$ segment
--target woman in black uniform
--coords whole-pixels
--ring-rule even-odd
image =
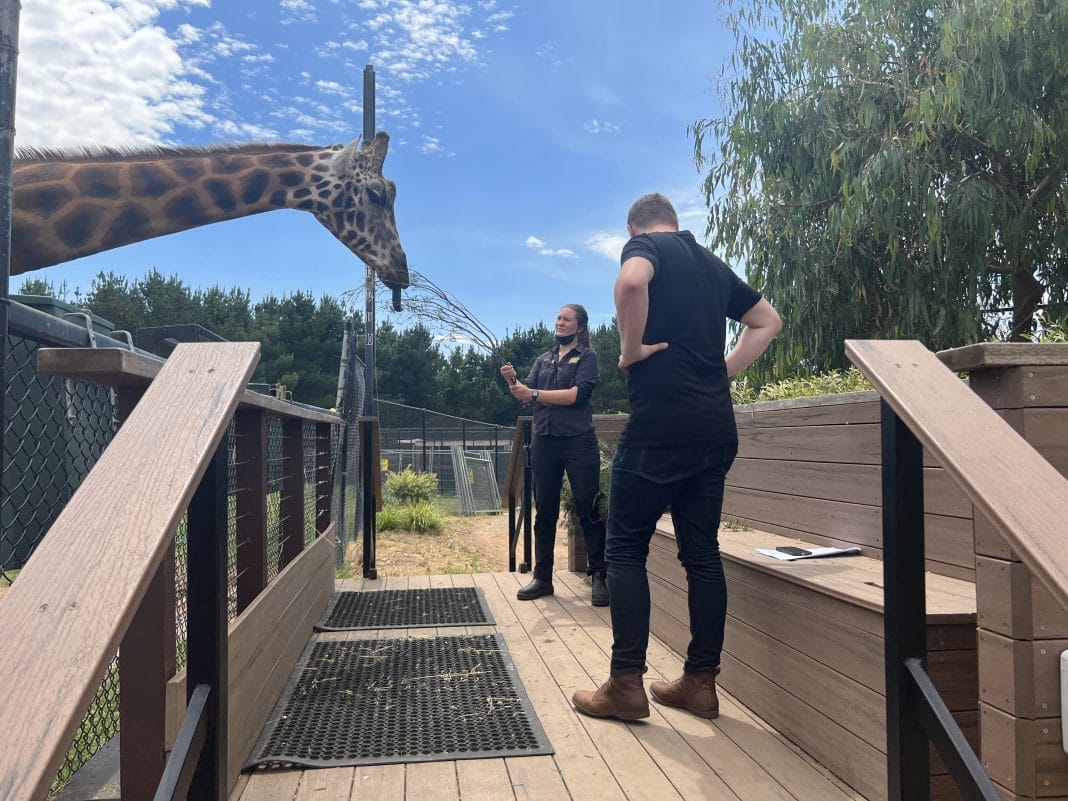
[[[536,512],[534,526],[535,563],[532,581],[516,592],[518,600],[531,600],[554,593],[552,582],[556,526],[559,515],[563,476],[566,471],[574,498],[579,521],[585,537],[588,559],[587,574],[592,577],[592,605],[607,606],[609,598],[605,580],[604,546],[605,542],[605,525],[596,508],[600,466],[598,443],[593,425],[590,397],[599,380],[597,356],[589,345],[588,314],[580,304],[568,304],[561,308],[556,320],[556,348],[537,357],[525,382],[516,381],[516,371],[510,363],[502,366],[500,372],[510,385],[512,395],[522,402],[534,404],[532,472]]]

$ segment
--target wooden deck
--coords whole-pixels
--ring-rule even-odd
[[[585,718],[571,709],[571,692],[596,685],[607,677],[611,639],[608,610],[589,606],[589,585],[576,573],[558,572],[555,578],[556,596],[532,602],[517,602],[514,591],[529,577],[508,573],[338,581],[337,590],[394,589],[477,585],[482,588],[530,699],[556,753],[551,756],[519,757],[243,774],[230,801],[517,801],[540,799],[547,801],[812,801],[864,801],[729,696],[721,692],[721,717],[707,722],[685,712],[651,704],[651,718],[635,724]],[[321,633],[320,638],[339,639],[486,633],[488,627]],[[672,678],[681,670],[681,658],[656,639],[650,641],[648,680]]]

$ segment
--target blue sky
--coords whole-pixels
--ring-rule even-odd
[[[675,202],[684,226],[703,236],[706,214],[687,124],[718,114],[719,96],[714,80],[733,47],[713,0],[677,0],[667,5],[627,0],[468,0],[22,0],[15,147],[150,144],[198,145],[262,141],[328,144],[353,140],[362,132],[362,67],[373,64],[377,75],[377,127],[392,136],[384,173],[397,184],[396,218],[410,265],[458,298],[497,335],[544,321],[551,324],[562,303],[583,303],[594,325],[611,320],[613,287],[629,203],[641,193],[661,190]],[[362,287],[364,266],[307,212],[276,211],[140,243],[31,274],[85,289],[100,270],[141,278],[150,268],[179,275],[193,288],[217,285],[250,290],[254,299],[300,291],[337,296]]]

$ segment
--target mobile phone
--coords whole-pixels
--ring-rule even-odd
[[[777,551],[786,554],[794,556],[807,556],[811,554],[811,551],[793,546],[781,546],[776,548]]]

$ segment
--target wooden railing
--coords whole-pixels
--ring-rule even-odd
[[[889,801],[924,801],[930,797],[928,782],[929,741],[934,743],[965,798],[998,801],[1001,797],[927,676],[924,577],[923,448],[931,453],[1018,556],[1062,605],[1068,607],[1068,555],[1063,548],[1064,521],[1068,520],[1068,481],[932,353],[916,341],[846,341],[846,355],[877,389],[882,399],[883,529],[886,644],[888,791]]]
[[[115,651],[120,653],[121,778],[124,798],[180,797],[193,780],[190,798],[224,798],[333,588],[334,546],[331,518],[331,430],[341,421],[337,415],[287,403],[244,389],[258,360],[259,343],[180,344],[166,363],[124,350],[41,350],[40,370],[116,386],[121,428],[61,514],[0,604],[0,721],[0,797],[8,801],[43,800]],[[189,551],[188,675],[175,676],[175,533],[186,510]],[[283,466],[279,504],[280,553],[271,565],[267,549],[267,417],[281,417]],[[226,556],[227,516],[226,467],[232,457],[237,477],[237,618],[227,625]],[[315,425],[313,542],[306,544],[304,422]],[[232,454],[222,441],[232,419],[237,433]],[[175,758],[186,751],[185,767],[177,757],[165,770],[166,752],[173,745]],[[186,725],[177,733],[179,718],[188,708]],[[190,770],[199,763],[197,780]]]
[[[532,564],[532,484],[530,466],[530,453],[533,417],[521,416],[517,420],[510,452],[502,496],[502,504],[508,511],[508,557],[509,571],[529,572]],[[517,564],[517,548],[521,531],[523,536],[523,560]]]

